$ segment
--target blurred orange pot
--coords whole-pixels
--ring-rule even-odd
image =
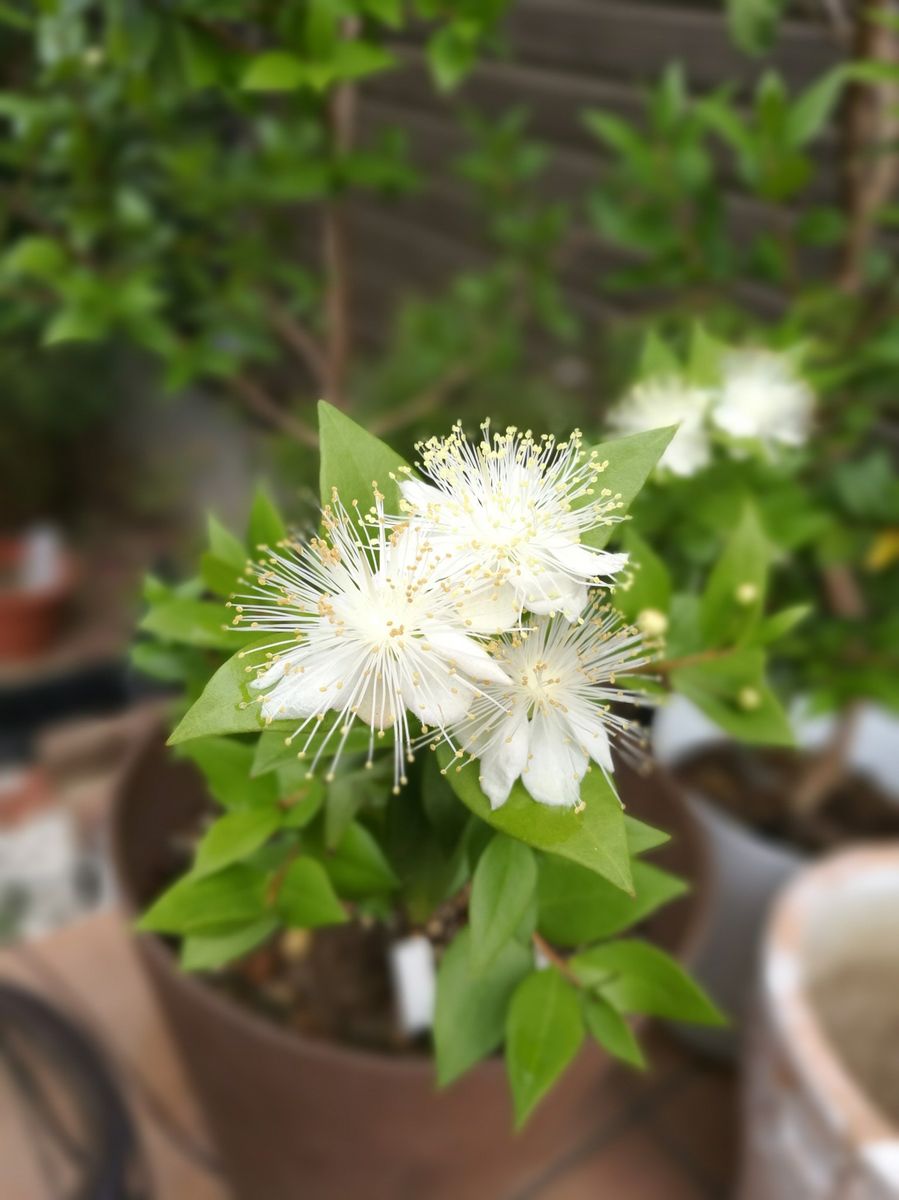
[[[22,661],[37,657],[52,646],[59,633],[64,613],[73,591],[76,573],[72,557],[64,552],[60,553],[59,568],[53,580],[42,586],[24,587],[16,581],[28,545],[23,537],[0,537],[0,662]]]

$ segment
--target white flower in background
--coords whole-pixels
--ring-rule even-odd
[[[608,427],[622,435],[638,433],[675,424],[679,427],[660,459],[658,466],[682,477],[691,476],[709,463],[712,452],[705,419],[713,397],[711,390],[693,386],[674,375],[650,378],[635,385],[608,414]]]
[[[644,693],[620,688],[617,677],[637,670],[651,660],[638,631],[624,624],[617,611],[593,604],[581,622],[571,624],[559,618],[539,618],[531,630],[507,636],[491,647],[495,660],[512,682],[508,684],[490,684],[474,702],[466,720],[455,732],[463,748],[480,760],[480,785],[495,810],[505,802],[517,778],[536,801],[550,806],[573,807],[579,803],[580,784],[591,759],[608,775],[612,770],[610,737],[638,740],[638,727],[610,708],[614,702],[648,703]]]
[[[407,477],[400,485],[410,526],[424,530],[436,556],[437,569],[446,576],[463,580],[469,603],[467,616],[473,630],[487,632],[513,628],[525,608],[536,614],[561,613],[575,620],[588,604],[588,588],[622,570],[628,556],[591,549],[581,543],[581,536],[590,530],[616,522],[620,498],[601,486],[601,473],[607,464],[581,449],[581,436],[576,430],[565,443],[546,435],[539,440],[510,426],[504,433],[490,433],[489,421],[483,424],[480,442],[470,443],[456,424],[447,438],[432,438],[418,447],[427,482]]]
[[[252,686],[259,690],[264,720],[297,719],[300,723],[290,740],[306,732],[305,751],[327,712],[338,713],[330,735],[336,740],[335,765],[356,717],[371,727],[369,762],[378,736],[393,728],[395,785],[405,782],[404,765],[412,751],[407,709],[425,725],[444,731],[464,716],[483,684],[499,685],[509,682],[500,666],[462,624],[453,587],[433,573],[429,544],[417,530],[390,532],[383,520],[382,497],[377,497],[377,514],[361,532],[335,495],[333,504],[322,512],[326,538],[315,538],[306,546],[286,543],[252,568],[249,594],[233,598],[237,624],[282,635],[263,648],[270,654]],[[312,763],[313,769],[325,748],[321,745]]]
[[[793,356],[760,349],[744,349],[729,352],[722,360],[722,383],[711,417],[717,426],[735,438],[759,440],[770,452],[779,446],[800,446],[809,436],[815,402],[814,394],[809,386],[797,373]]]

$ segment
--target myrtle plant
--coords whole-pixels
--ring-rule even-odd
[[[674,428],[654,429],[589,447],[576,431],[564,440],[485,422],[473,439],[459,426],[420,444],[414,466],[336,409],[320,404],[321,506],[308,534],[286,525],[264,492],[253,503],[246,542],[213,522],[197,580],[173,588],[151,579],[136,660],[143,669],[183,684],[184,702],[169,744],[203,771],[211,798],[223,810],[198,836],[193,864],[142,916],[142,928],[178,937],[185,970],[217,970],[285,931],[354,922],[383,921],[392,936],[430,936],[434,914],[450,903],[459,918],[447,943],[435,938],[436,996],[432,1028],[438,1080],[443,1086],[504,1045],[517,1123],[522,1123],[590,1035],[614,1055],[637,1066],[643,1060],[628,1019],[633,1013],[714,1024],[723,1018],[676,962],[633,928],[684,890],[684,883],[644,858],[667,837],[626,812],[617,783],[623,759],[645,767],[643,713],[671,685],[689,690],[710,644],[733,650],[715,693],[724,721],[751,708],[759,725],[778,723],[763,691],[764,638],[745,639],[750,615],[758,615],[760,564],[724,561],[714,568],[695,634],[680,662],[660,659],[657,638],[630,619],[653,564],[634,569],[628,509],[671,441]]]

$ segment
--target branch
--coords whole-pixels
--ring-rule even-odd
[[[406,403],[375,419],[370,424],[371,432],[380,437],[393,433],[412,424],[417,420],[437,410],[455,389],[464,383],[475,374],[476,367],[471,361],[458,363],[433,385],[414,396]]]
[[[276,332],[281,338],[307,366],[319,385],[326,385],[328,377],[328,365],[325,351],[310,331],[289,311],[272,301],[268,306],[269,317]]]
[[[324,205],[323,228],[323,249],[326,284],[325,300],[328,342],[326,351],[327,399],[341,409],[346,406],[346,381],[351,353],[349,252],[347,242],[346,218],[342,201],[333,194]],[[331,153],[336,156],[347,153],[352,145],[355,125],[356,93],[354,84],[345,82],[335,87],[328,98],[327,116]],[[358,18],[352,17],[343,21],[343,34],[347,39],[355,36],[359,26]]]
[[[245,375],[238,375],[230,381],[232,387],[249,409],[268,424],[300,444],[312,448],[318,448],[318,439],[316,432],[303,422],[284,411],[270,395],[257,383]]]
[[[571,969],[566,959],[554,949],[546,939],[537,932],[533,932],[532,937],[533,945],[567,980],[579,988],[583,988],[583,983]]]
[[[898,89],[896,84],[887,82],[866,84],[856,81],[851,85],[843,111],[844,203],[850,226],[843,249],[838,285],[847,293],[856,293],[863,287],[865,259],[876,232],[879,209],[890,199],[899,171],[899,157],[890,147],[899,129],[896,112]],[[877,17],[896,13],[893,0],[871,0],[860,8],[855,31],[853,57],[861,61],[895,65],[899,62],[899,46],[895,32]]]

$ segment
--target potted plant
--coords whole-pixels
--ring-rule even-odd
[[[632,1064],[641,1058],[627,1018],[643,1014],[714,1024],[722,1018],[669,954],[639,935],[645,921],[682,891],[683,883],[643,857],[666,836],[622,809],[614,779],[645,816],[663,810],[664,783],[644,784],[608,751],[634,756],[643,740],[637,715],[663,680],[679,677],[607,601],[628,557],[604,548],[671,436],[670,428],[587,448],[576,433],[564,443],[486,424],[474,443],[459,429],[420,445],[417,469],[332,407],[320,405],[322,511],[317,535],[290,534],[263,493],[252,507],[248,548],[213,522],[199,581],[173,589],[151,580],[138,662],[183,682],[188,706],[170,739],[182,761],[174,762],[156,745],[137,760],[120,797],[115,839],[125,892],[144,911],[139,943],[207,1110],[238,1193],[287,1196],[302,1182],[314,1195],[344,1195],[363,1184],[370,1195],[458,1195],[475,1178],[492,1192],[523,1182],[547,1151],[583,1130],[600,1060],[584,1037]],[[739,708],[739,689],[751,685],[739,672],[718,689],[723,708]],[[658,934],[675,953],[687,949],[678,920]],[[524,1137],[511,1138],[561,1077]],[[504,1044],[511,1103],[494,1053]],[[752,655],[752,679],[762,689],[762,660]],[[431,1035],[437,1077],[423,1057]]]
[[[764,915],[774,891],[808,854],[897,830],[897,810],[888,747],[895,734],[895,528],[899,504],[889,446],[891,373],[885,350],[895,333],[895,296],[886,279],[887,182],[897,162],[884,125],[894,69],[885,62],[893,33],[866,10],[858,15],[859,39],[871,60],[841,65],[796,95],[770,70],[758,82],[750,105],[739,108],[725,91],[692,96],[680,71],[671,68],[654,91],[639,126],[607,112],[589,114],[590,127],[612,153],[613,163],[594,195],[591,215],[601,234],[635,256],[614,278],[619,289],[660,288],[652,319],[631,329],[620,398],[607,415],[607,427],[622,433],[678,419],[681,430],[637,505],[637,527],[670,572],[651,570],[642,598],[656,624],[678,637],[686,609],[670,601],[724,550],[746,564],[746,606],[767,605],[769,631],[778,633],[771,674],[780,695],[788,697],[799,750],[729,746],[711,724],[723,725],[713,695],[695,693],[659,712],[653,735],[658,757],[678,769],[706,831],[717,903],[696,963],[700,978],[737,1014],[752,993],[753,966]],[[820,199],[819,165],[809,148],[829,135],[830,118],[837,110],[844,125],[846,187],[839,208]],[[763,223],[723,201],[731,176],[768,215]],[[733,1035],[716,1033],[705,1043],[733,1049]],[[858,114],[866,106],[881,115],[863,129]],[[664,211],[682,214],[676,223],[660,219]]]
[[[802,870],[778,899],[765,931],[759,989],[760,1001],[747,1063],[744,1169],[739,1194],[742,1200],[775,1200],[800,1195],[813,1199],[833,1194],[834,1179],[845,1193],[873,1200],[894,1195],[899,1187],[899,1101],[895,1057],[884,1052],[895,1030],[895,982],[899,969],[893,920],[899,898],[899,850],[894,842],[848,849]]]

